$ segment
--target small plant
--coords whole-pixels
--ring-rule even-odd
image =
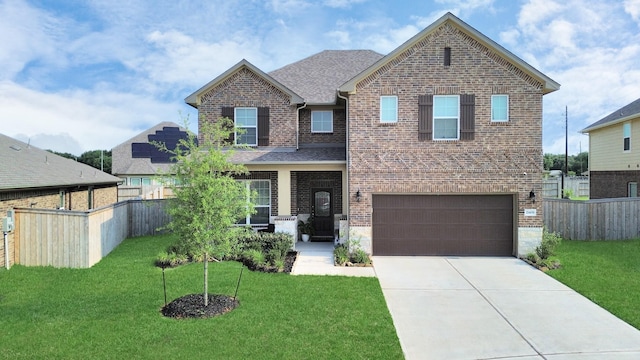
[[[301,220],[298,221],[298,230],[303,234],[313,235],[315,234],[315,230],[313,224],[313,219],[314,218],[310,217],[309,218],[306,222]]]
[[[253,249],[249,249],[251,250],[246,250],[244,253],[244,258],[245,258],[247,262],[247,266],[250,268],[254,268],[254,269],[264,265],[265,261],[265,256],[261,251]]]
[[[349,253],[347,245],[343,244],[340,244],[334,248],[334,260],[336,265],[343,266],[350,260]]]
[[[354,263],[364,264],[367,265],[371,264],[371,260],[369,256],[363,249],[359,248],[357,248],[352,252],[351,257],[351,261]]]
[[[550,256],[554,255],[554,250],[557,245],[561,242],[561,237],[556,233],[551,233],[544,229],[543,232],[543,238],[541,243],[535,250],[536,254],[540,259],[544,260],[549,258]]]

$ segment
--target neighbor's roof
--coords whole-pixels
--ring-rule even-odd
[[[291,104],[303,103],[302,98],[297,94],[286,86],[282,84],[246,60],[244,59],[205,85],[190,95],[185,100],[186,103],[196,108],[201,104],[201,97],[214,87],[223,82],[234,74],[243,69],[246,68],[261,77],[266,81],[270,83],[281,91],[290,96],[291,100]]]
[[[612,113],[589,126],[581,131],[583,133],[588,133],[591,131],[608,126],[627,121],[635,117],[640,117],[640,98],[617,110]]]
[[[153,127],[144,131],[124,142],[118,145],[112,149],[112,174],[119,176],[126,175],[159,175],[168,173],[171,167],[172,163],[152,163],[150,158],[132,158],[132,143],[149,143],[149,135],[157,134],[156,132],[161,131],[166,127],[176,127],[183,131],[189,131],[173,122],[161,122]]]
[[[303,98],[306,103],[311,105],[322,104],[336,104],[336,93],[338,88],[383,57],[383,55],[371,50],[326,50],[273,71],[268,74],[294,91]]]
[[[40,149],[2,134],[0,134],[0,191],[20,190],[62,187],[84,185],[96,185],[117,184],[120,179],[90,166]]]
[[[441,26],[447,22],[470,36],[481,44],[494,51],[499,55],[527,74],[540,81],[543,85],[543,93],[546,94],[560,89],[560,84],[556,82],[492,40],[458,18],[449,12],[440,18],[367,69],[340,87],[341,92],[355,93],[357,84],[379,69],[387,65],[407,50],[430,34],[438,30]]]

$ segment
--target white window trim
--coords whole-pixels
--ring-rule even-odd
[[[623,151],[624,153],[628,153],[631,152],[632,145],[631,142],[631,137],[632,131],[631,122],[626,122],[622,124],[623,132]],[[625,135],[625,128],[628,124],[629,132],[629,137],[628,135],[629,141],[629,149],[627,150],[624,149],[624,139],[628,138]]]
[[[493,94],[495,95],[491,95],[491,122],[509,122],[510,119],[509,114],[509,95],[505,94]],[[496,98],[497,97],[506,97],[507,102],[506,115],[506,119],[494,119],[494,115],[493,117],[494,111],[494,98]]]
[[[243,179],[241,180],[235,180],[242,183],[246,186],[245,187],[247,196],[247,203],[251,201],[250,196],[251,196],[250,189],[251,182],[257,181],[261,181],[268,182],[269,186],[269,205],[260,205],[254,204],[254,208],[268,208],[268,216],[270,220],[271,214],[271,206],[272,202],[271,191],[271,180],[265,179]],[[248,214],[245,219],[245,224],[240,225],[268,225],[268,223],[257,223],[255,224],[251,223],[251,214]]]
[[[432,122],[432,134],[433,141],[445,141],[460,140],[460,95],[433,95],[433,107],[432,111],[433,115]],[[436,124],[435,107],[435,99],[443,97],[456,97],[458,105],[457,108],[457,117],[440,117],[437,119],[456,119],[457,121],[456,138],[436,138],[436,129],[435,122]]]
[[[256,146],[258,145],[258,111],[257,107],[235,107],[234,110],[234,126],[237,128],[254,128],[256,129],[255,133],[255,142],[253,143],[238,143],[238,139],[239,137],[237,132],[234,133],[234,141],[235,145],[239,145]],[[241,127],[237,126],[237,110],[240,109],[255,109],[256,115],[256,125],[254,126],[243,126]],[[245,137],[245,134],[241,135]]]
[[[384,96],[380,96],[380,123],[386,123],[388,124],[393,123],[397,123],[398,121],[398,96],[394,95],[382,95]],[[383,105],[383,99],[387,99],[390,98],[395,99],[395,115],[393,120],[383,120],[383,108],[382,103]]]
[[[311,115],[311,132],[314,133],[333,133],[333,110],[312,110]],[[328,130],[324,130],[320,131],[314,130],[314,125],[313,127],[314,121],[313,122],[314,114],[318,114],[319,113],[329,113],[330,115],[330,129]]]

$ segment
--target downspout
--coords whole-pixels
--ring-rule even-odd
[[[346,196],[347,219],[347,223],[349,226],[350,220],[349,212],[350,208],[350,197],[351,191],[349,181],[349,170],[350,166],[349,147],[349,101],[347,97],[341,95],[339,89],[337,89],[337,97],[341,99],[345,100],[345,121],[346,135],[345,148],[346,166],[347,198]],[[350,229],[346,235],[346,238],[349,239]]]
[[[8,244],[7,231],[3,231],[4,235],[4,244],[5,262],[5,266],[8,271],[10,269],[9,260],[9,251]]]
[[[296,111],[296,117],[297,115],[296,122],[296,150],[300,149],[299,148],[299,130],[300,110],[305,108],[307,105],[306,101],[302,106],[297,108]]]

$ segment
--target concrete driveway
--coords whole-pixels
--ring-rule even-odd
[[[547,275],[514,258],[444,257],[378,257],[373,258],[374,268],[378,277],[406,359],[513,359],[522,360],[545,359],[640,359],[640,332],[634,328]]]

